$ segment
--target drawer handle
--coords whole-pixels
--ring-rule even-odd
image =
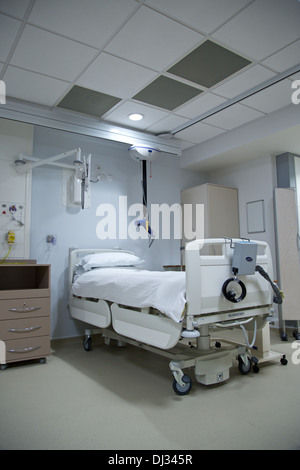
[[[32,327],[20,328],[14,328],[8,329],[8,332],[21,333],[25,333],[34,331],[41,328],[41,326],[30,326]]]
[[[13,353],[24,353],[33,351],[41,347],[39,344],[38,346],[22,348],[20,349],[12,349],[8,350],[8,352]]]
[[[21,313],[25,313],[32,312],[38,310],[42,308],[41,306],[33,307],[28,307],[24,306],[27,304],[24,304],[23,308],[12,308],[7,310],[11,312]]]

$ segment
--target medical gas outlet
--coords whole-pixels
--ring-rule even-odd
[[[46,243],[48,244],[52,244],[53,246],[56,245],[57,240],[55,236],[53,235],[47,235],[46,238]]]

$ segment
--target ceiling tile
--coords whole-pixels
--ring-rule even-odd
[[[287,79],[290,80],[292,82],[296,80],[300,80],[300,72],[299,72],[295,74],[294,74]]]
[[[156,134],[170,133],[222,105],[233,98],[300,62],[300,33],[299,24],[300,0],[148,0],[35,0],[0,0],[0,78],[5,82],[8,97],[52,107],[60,103],[57,112],[64,114],[83,113],[93,119],[97,118],[114,125]],[[287,105],[291,108],[292,80],[300,77],[296,73],[288,79],[270,87],[240,103],[229,107],[176,133],[175,137],[182,139],[184,147],[202,142]],[[145,118],[138,122],[129,121],[128,114],[139,111]],[[198,58],[194,66],[187,62],[194,57]],[[205,56],[201,64],[200,53]],[[177,87],[188,93],[183,95]],[[225,52],[225,60],[219,53]],[[30,10],[30,15],[26,24],[27,14]]]
[[[19,18],[23,18],[27,8],[29,4],[29,0],[0,0],[0,12]]]
[[[182,104],[188,101],[202,92],[202,90],[198,89],[164,76],[160,76],[154,81],[132,98],[140,101],[169,110],[173,110]]]
[[[144,6],[142,6],[130,20],[112,40],[107,46],[105,50],[123,58],[158,71],[164,71],[166,67],[173,63],[197,45],[203,39],[202,35]]]
[[[21,25],[21,22],[17,20],[11,18],[0,14],[0,60],[4,62],[6,60]]]
[[[189,54],[168,70],[168,72],[175,75],[205,87],[210,87],[218,83],[251,63],[248,60],[209,40],[207,40]]]
[[[219,128],[208,125],[202,122],[199,122],[177,133],[176,134],[176,138],[183,139],[183,140],[195,143],[195,144],[203,142],[220,134],[226,131]]]
[[[152,80],[158,74],[146,68],[126,61],[122,59],[117,58],[106,53],[101,53],[82,75],[77,83],[82,86],[123,98],[130,98],[140,89]]]
[[[170,115],[162,119],[156,123],[152,125],[147,128],[147,131],[152,132],[158,134],[167,133],[188,121],[188,119],[178,116],[171,114]]]
[[[181,139],[180,141],[179,139],[180,145],[181,150],[185,150],[194,146],[195,144],[192,142],[185,141]]]
[[[134,10],[138,4],[133,0],[118,0],[110,1],[88,0],[50,0],[37,0],[29,17],[29,21],[39,26],[43,27],[52,31],[96,47],[101,48],[115,31]]]
[[[9,65],[4,76],[4,80],[7,86],[6,87],[7,96],[31,102],[49,106],[53,106],[59,98],[67,89],[70,85],[68,83],[55,79],[17,68]]]
[[[264,114],[252,109],[246,107],[240,104],[235,104],[203,120],[202,122],[212,125],[217,126],[225,130],[229,130],[233,129],[253,120],[263,116]]]
[[[276,74],[273,72],[260,65],[255,65],[249,69],[232,78],[232,79],[219,86],[214,88],[214,92],[223,96],[227,98],[233,98],[246,91],[275,76]]]
[[[278,72],[282,72],[300,63],[300,40],[296,41],[296,42],[273,55],[264,61],[263,64],[270,67]]]
[[[56,78],[73,81],[79,73],[90,61],[95,55],[96,50],[92,48],[72,41],[67,39],[31,26],[26,26],[20,40],[12,57],[11,64]]]
[[[194,99],[189,103],[180,107],[180,108],[176,110],[176,114],[182,116],[192,119],[227,101],[223,98],[222,98],[211,93],[205,93],[204,95]]]
[[[292,103],[291,99],[293,91],[291,87],[291,81],[286,79],[273,85],[258,93],[242,101],[241,103],[254,108],[260,111],[265,113],[269,113]]]
[[[108,112],[104,117],[105,121],[114,122],[128,127],[132,127],[140,129],[145,129],[159,120],[167,116],[167,112],[152,108],[152,107],[143,105],[133,101],[126,101],[118,106],[116,109],[111,112]],[[143,114],[144,118],[140,121],[131,121],[128,116],[128,115],[132,113],[139,113]]]
[[[185,0],[184,2],[181,0],[147,0],[146,4],[160,10],[162,12],[202,32],[207,33],[211,32],[218,26],[223,23],[248,4],[250,0],[211,0],[207,1],[203,0]]]
[[[86,114],[100,117],[115,106],[120,100],[119,98],[101,93],[81,87],[75,85],[68,93],[60,102],[57,106],[67,109]]]
[[[239,14],[213,34],[212,36],[233,48],[258,60],[263,59],[299,38],[300,10],[300,3],[295,0],[260,0],[252,3]]]

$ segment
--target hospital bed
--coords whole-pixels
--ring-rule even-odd
[[[282,299],[279,289],[272,281],[273,271],[269,246],[265,242],[224,238],[216,239],[195,240],[187,244],[185,250],[185,271],[148,271],[142,268],[142,261],[131,252],[123,250],[91,249],[70,250],[69,261],[69,276],[70,290],[69,305],[71,316],[92,326],[85,331],[84,350],[91,350],[92,335],[100,332],[106,345],[113,339],[120,345],[128,343],[170,358],[169,366],[173,376],[173,390],[180,395],[188,394],[192,385],[191,377],[184,373],[183,369],[194,367],[197,382],[208,385],[224,382],[229,378],[229,371],[235,360],[241,373],[258,372],[258,364],[280,357],[279,353],[270,351],[269,320],[273,313],[273,302],[280,303]],[[242,340],[237,342],[227,339],[211,338],[211,333],[236,328],[242,330]],[[281,364],[287,364],[286,358],[282,355]]]

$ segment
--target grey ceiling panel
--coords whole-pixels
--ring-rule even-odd
[[[164,76],[161,76],[154,81],[133,97],[134,99],[166,109],[172,110],[196,96],[202,92],[202,90],[195,88]]]
[[[250,61],[209,40],[207,40],[197,48],[169,69],[168,72],[208,88],[223,80],[251,63]]]
[[[60,102],[57,106],[63,108],[91,115],[100,117],[116,105],[122,99],[102,93],[75,85],[68,93]]]

